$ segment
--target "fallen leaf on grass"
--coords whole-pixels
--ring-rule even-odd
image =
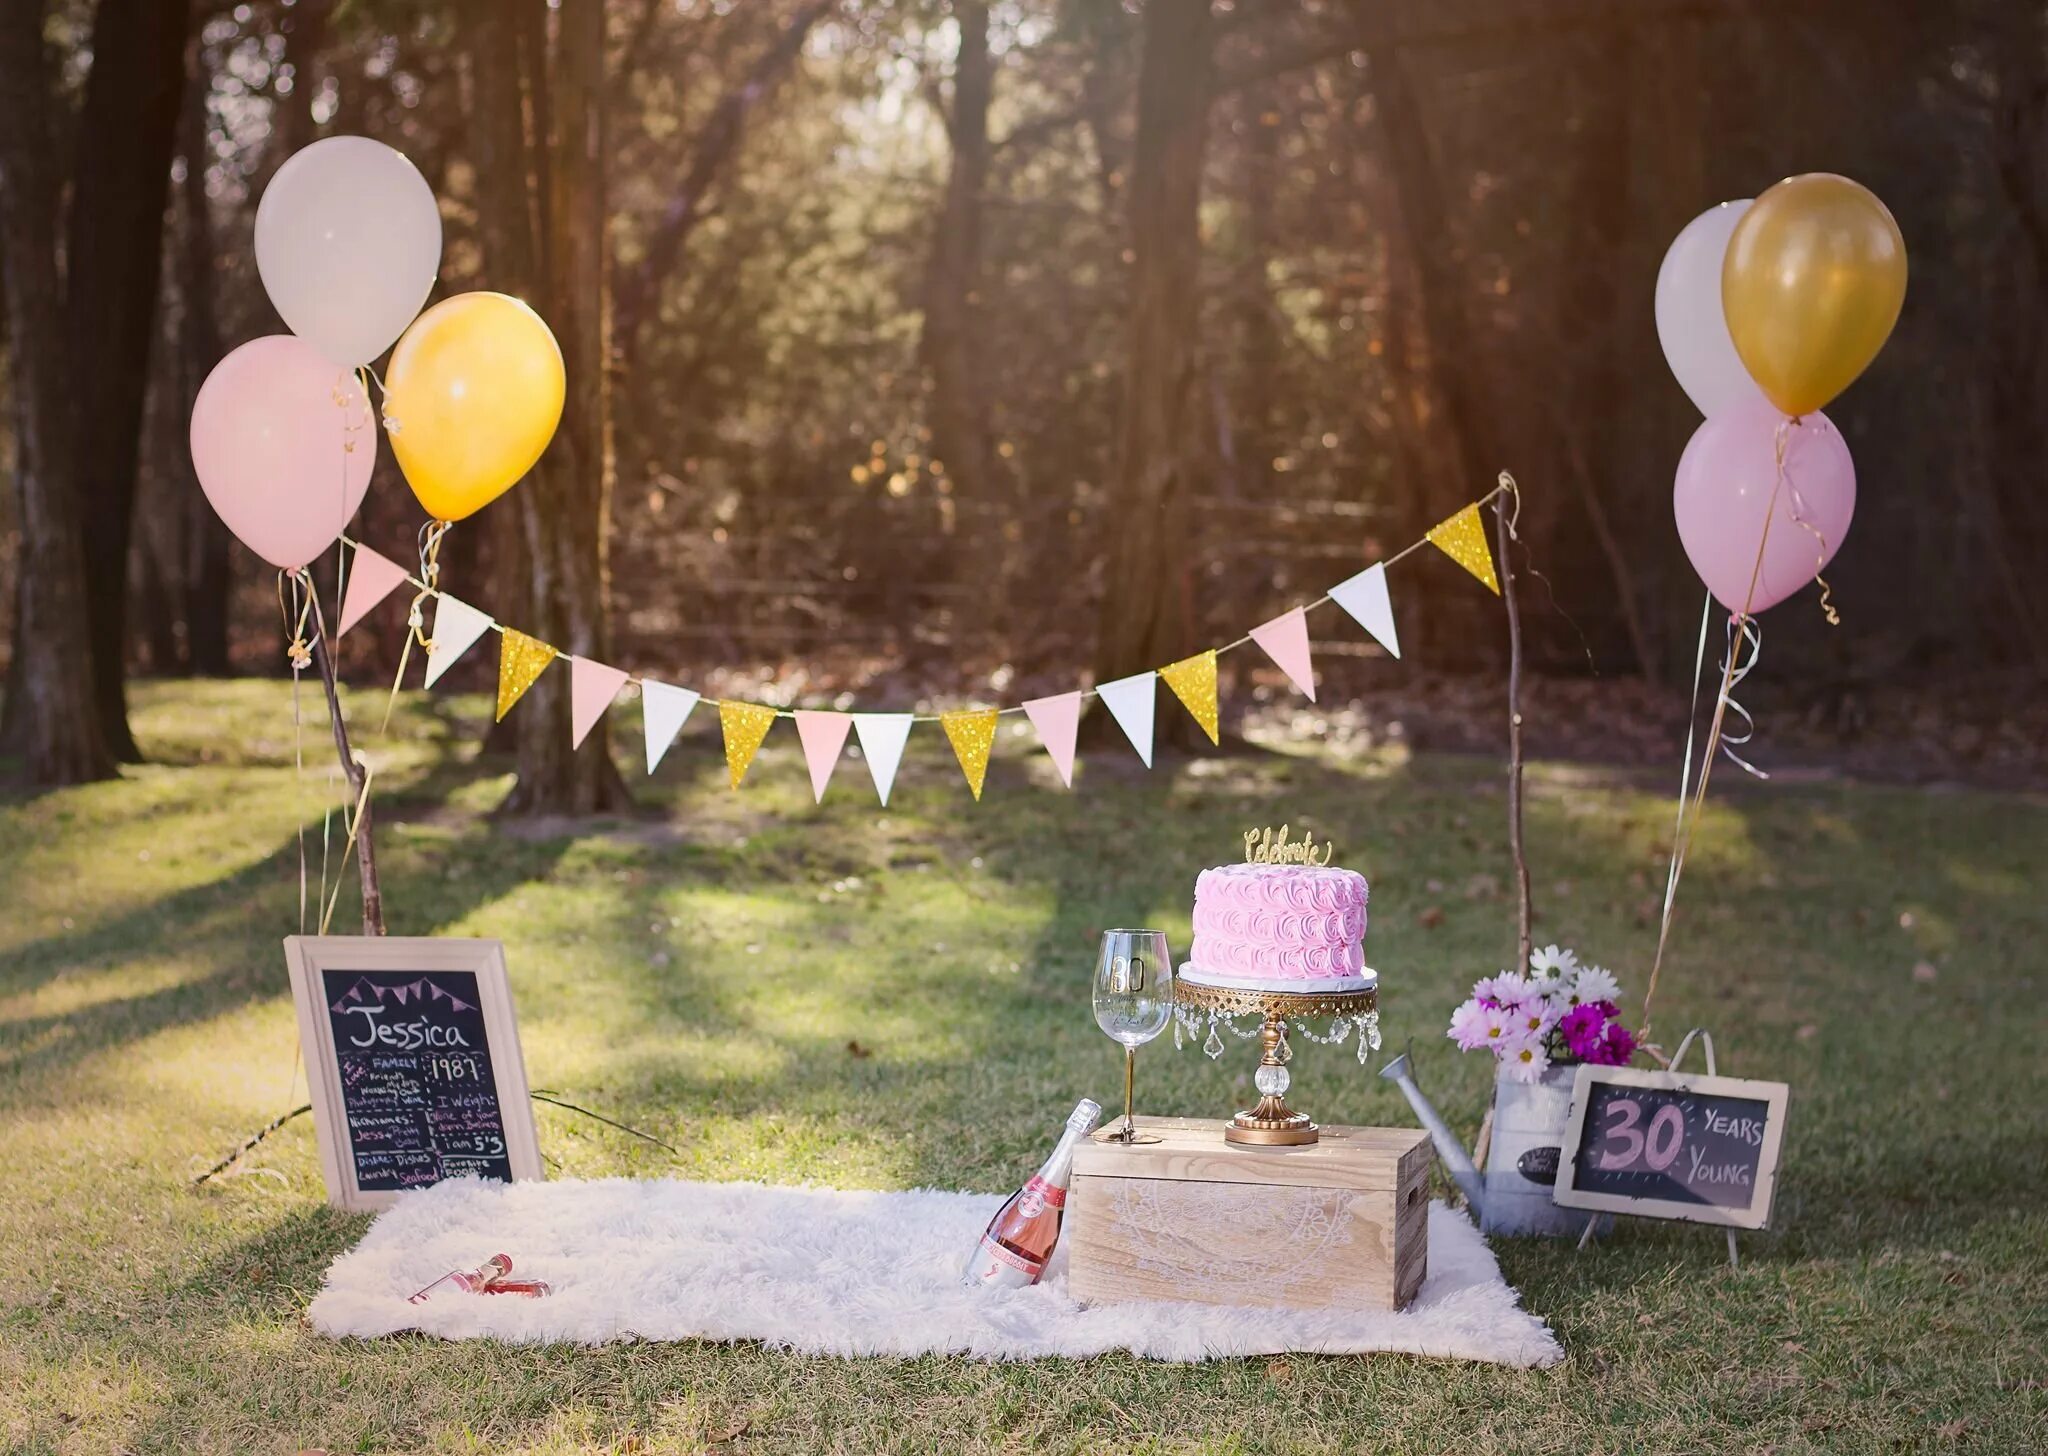
[[[846,1045],[846,1052],[855,1059],[867,1059],[873,1056],[872,1049],[864,1045],[857,1040],[849,1040]]]
[[[1425,930],[1433,930],[1443,923],[1445,916],[1443,909],[1438,906],[1431,906],[1424,909],[1418,916],[1418,925]]]
[[[1930,983],[1936,980],[1938,972],[1936,967],[1930,962],[1924,960],[1916,963],[1912,969],[1912,977],[1915,982],[1924,983]]]
[[[1817,1024],[1807,1023],[1797,1028],[1795,1035],[1799,1041],[1809,1041],[1818,1035],[1819,1029]]]

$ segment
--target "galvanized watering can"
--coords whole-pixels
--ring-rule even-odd
[[[1432,1139],[1439,1157],[1479,1219],[1482,1232],[1489,1234],[1580,1237],[1590,1215],[1554,1205],[1550,1194],[1557,1176],[1576,1068],[1570,1066],[1551,1068],[1537,1083],[1525,1084],[1497,1078],[1489,1164],[1483,1175],[1446,1122],[1417,1086],[1406,1053],[1391,1059],[1379,1075],[1397,1083]],[[1601,1216],[1602,1231],[1612,1220]]]

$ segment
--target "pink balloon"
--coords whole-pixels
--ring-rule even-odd
[[[1692,565],[1716,598],[1733,612],[1759,613],[1795,594],[1831,561],[1850,527],[1855,501],[1854,467],[1845,442],[1830,421],[1817,411],[1792,422],[1760,398],[1730,405],[1708,418],[1691,437],[1677,468],[1673,506],[1679,534]],[[1776,443],[1779,430],[1785,431],[1784,483],[1777,486]],[[1761,572],[1756,571],[1760,545],[1764,553]]]
[[[375,421],[355,378],[295,335],[256,338],[231,352],[216,365],[196,396],[189,430],[194,469],[210,504],[232,532],[255,553],[284,571],[303,567],[337,539],[358,508],[369,483],[377,451]]]

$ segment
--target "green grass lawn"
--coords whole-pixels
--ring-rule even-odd
[[[525,1349],[408,1339],[332,1343],[302,1322],[326,1266],[367,1224],[326,1208],[309,1119],[292,1122],[232,1178],[195,1191],[191,1176],[297,1101],[294,1019],[279,940],[299,927],[296,823],[306,814],[316,874],[331,755],[317,715],[297,785],[287,689],[250,683],[142,686],[135,725],[152,761],[116,783],[0,802],[0,1441],[14,1452],[905,1450],[2037,1451],[2048,1428],[2048,804],[2001,795],[1772,782],[1720,799],[1700,836],[1660,1000],[1658,1032],[1710,1025],[1727,1071],[1793,1084],[1777,1222],[1730,1272],[1717,1231],[1637,1222],[1597,1250],[1505,1243],[1503,1268],[1570,1351],[1561,1367],[1529,1372],[1402,1358],[1283,1357],[1180,1367],[1124,1358],[993,1366],[956,1358],[844,1361],[711,1344]],[[1494,761],[1392,754],[1341,760],[1292,743],[1139,770],[1104,754],[1064,793],[1043,756],[1007,731],[982,804],[970,800],[937,730],[917,732],[888,812],[851,761],[815,811],[792,733],[780,726],[740,794],[727,791],[713,720],[701,714],[654,780],[636,779],[647,817],[538,835],[491,822],[508,765],[478,758],[484,702],[412,701],[377,739],[379,847],[391,931],[504,939],[532,1081],[673,1141],[677,1157],[560,1110],[539,1108],[542,1144],[558,1173],[1005,1189],[1027,1173],[1077,1095],[1119,1096],[1119,1060],[1087,1009],[1093,937],[1107,924],[1162,923],[1184,947],[1194,873],[1237,856],[1243,826],[1308,821],[1375,883],[1368,958],[1380,969],[1389,1050],[1413,1038],[1421,1081],[1457,1125],[1477,1128],[1489,1070],[1441,1037],[1453,1001],[1513,952],[1501,775]],[[1674,785],[1562,765],[1534,766],[1530,831],[1542,940],[1574,944],[1641,992]],[[1226,1115],[1251,1059],[1173,1052],[1168,1040],[1141,1056],[1141,1103],[1155,1113]],[[1327,1121],[1412,1124],[1397,1092],[1342,1053],[1307,1046],[1294,1065],[1300,1102]],[[353,716],[373,725],[382,695],[363,693]],[[634,755],[637,709],[613,713]],[[349,886],[335,928],[355,927]]]

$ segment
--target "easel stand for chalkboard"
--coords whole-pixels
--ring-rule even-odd
[[[1699,1028],[1689,1031],[1676,1050],[1667,1070],[1676,1073],[1682,1060],[1695,1037],[1699,1038],[1703,1044],[1708,1076],[1718,1075],[1717,1063],[1711,1034]],[[1724,1232],[1730,1269],[1739,1269],[1739,1257],[1735,1230],[1727,1227]],[[1590,1217],[1576,1247],[1582,1252],[1590,1240],[1601,1216],[1597,1214]]]

